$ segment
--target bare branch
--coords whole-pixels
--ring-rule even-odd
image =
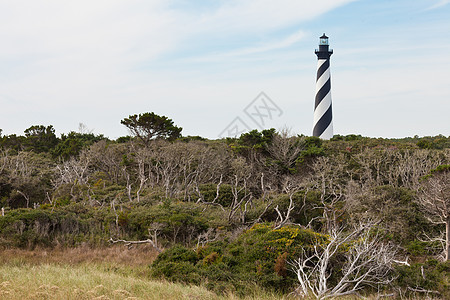
[[[112,238],[110,238],[109,241],[112,244],[120,243],[124,243],[130,250],[134,244],[143,244],[147,243],[151,244],[154,249],[159,253],[163,252],[161,251],[163,250],[159,248],[154,241],[150,239],[144,240],[134,241],[130,241],[121,239],[115,240]]]
[[[359,224],[359,226],[346,233],[342,227],[330,227],[329,240],[327,244],[319,243],[314,246],[313,252],[309,254],[303,253],[302,257],[292,263],[295,272],[300,285],[297,290],[300,296],[307,297],[313,297],[317,299],[323,299],[337,297],[352,294],[356,294],[366,286],[372,286],[377,285],[382,286],[391,282],[394,278],[390,275],[392,268],[392,264],[395,260],[396,248],[391,244],[387,243],[383,243],[377,235],[373,236],[370,232],[373,223],[371,224]],[[328,280],[331,274],[330,264],[332,260],[343,246],[350,248],[345,255],[346,260],[340,271],[340,276],[333,286]]]

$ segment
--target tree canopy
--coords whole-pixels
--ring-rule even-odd
[[[41,125],[33,125],[24,131],[26,139],[26,149],[32,150],[38,153],[43,152],[47,152],[55,147],[58,143],[58,139],[55,134],[55,130],[52,125],[47,126]]]
[[[121,120],[121,124],[125,125],[129,129],[131,133],[137,137],[147,146],[151,140],[155,138],[162,138],[172,140],[181,137],[182,128],[175,126],[172,120],[165,116],[160,116],[152,112],[146,112],[146,113],[131,115],[127,118]]]

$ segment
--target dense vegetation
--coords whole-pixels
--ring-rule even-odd
[[[165,249],[152,264],[152,276],[180,282],[203,285],[219,294],[232,291],[242,295],[256,286],[280,293],[325,298],[347,293],[379,293],[383,294],[449,297],[448,231],[449,211],[450,136],[395,139],[369,138],[356,135],[336,136],[328,142],[314,137],[292,136],[285,130],[254,130],[234,139],[210,140],[199,137],[181,137],[181,130],[168,118],[146,113],[121,120],[133,135],[115,140],[85,132],[71,132],[57,137],[52,126],[33,126],[26,130],[24,136],[0,136],[0,207],[4,208],[0,217],[0,246],[24,248],[89,245],[93,247],[106,247],[112,242],[149,242],[158,250]],[[354,273],[350,273],[353,262],[377,256],[372,253],[384,254],[384,262],[370,260]],[[376,282],[357,282],[358,274],[376,270]],[[302,274],[313,285],[323,281],[327,287],[302,287]]]

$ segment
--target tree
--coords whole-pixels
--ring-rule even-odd
[[[55,147],[58,143],[58,139],[55,134],[55,130],[52,125],[46,127],[42,125],[35,125],[30,127],[24,131],[26,139],[26,144],[27,148],[32,150],[38,153],[43,152],[47,152]]]
[[[256,129],[242,134],[239,138],[238,143],[243,146],[246,146],[250,148],[260,149],[265,147],[266,145],[270,144],[272,139],[275,134],[275,130],[276,129],[272,128],[271,129],[267,129],[263,130],[260,132]]]
[[[384,286],[394,280],[391,275],[392,265],[395,261],[396,250],[393,244],[383,242],[380,236],[372,233],[372,224],[361,224],[347,232],[342,227],[334,226],[329,230],[329,242],[316,244],[310,253],[305,253],[292,264],[300,285],[297,290],[300,296],[319,299],[332,298],[352,294],[356,294],[366,286]],[[346,252],[342,254],[342,250],[347,248]]]
[[[1,181],[3,197],[7,197],[8,206],[13,208],[28,207],[34,203],[43,203],[46,193],[50,191],[51,187],[51,181],[53,170],[53,163],[49,157],[32,152],[22,151],[15,154],[9,154],[13,152],[4,151],[0,160]]]
[[[273,135],[271,143],[267,147],[268,151],[276,164],[280,167],[282,173],[286,173],[294,170],[295,164],[301,153],[304,149],[304,143],[303,138],[295,137],[290,135],[290,129],[284,128],[279,132]]]
[[[121,120],[121,124],[125,125],[129,129],[132,134],[136,136],[147,146],[153,138],[165,138],[171,140],[175,139],[181,136],[182,128],[174,125],[172,120],[164,116],[160,116],[152,112],[150,114],[149,112],[137,115],[131,115],[127,118]]]
[[[434,224],[445,224],[446,230],[445,229],[446,235],[444,243],[445,247],[444,252],[446,261],[450,260],[450,192],[450,165],[442,165],[430,171],[430,174],[424,177],[422,189],[419,194],[419,202],[424,210],[428,213],[426,217]]]
[[[19,151],[23,150],[26,139],[24,136],[18,136],[14,134],[10,135],[0,137],[0,147],[9,149]]]
[[[72,131],[67,134],[62,134],[60,142],[57,145],[52,151],[53,155],[60,157],[64,159],[68,159],[74,156],[78,156],[82,150],[102,140],[107,140],[102,134],[98,135],[94,135],[93,133],[80,133]]]

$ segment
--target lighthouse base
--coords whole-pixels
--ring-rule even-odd
[[[323,133],[319,136],[318,137],[325,140],[330,140],[333,136],[333,125],[331,122],[329,125]]]

